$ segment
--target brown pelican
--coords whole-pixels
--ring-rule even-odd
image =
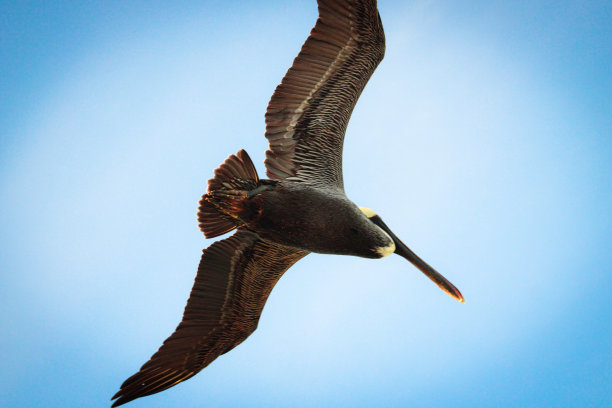
[[[238,229],[231,237],[215,242],[203,252],[193,287],[181,321],[176,330],[140,370],[125,381],[113,398],[115,407],[137,398],[165,390],[193,376],[219,356],[231,350],[243,341],[256,329],[264,304],[277,281],[290,266],[311,252],[379,258],[395,253],[407,259],[450,295],[460,301],[464,298],[453,285],[409,249],[372,210],[357,206],[346,197],[343,186],[341,163],[344,134],[352,111],[361,92],[384,55],[385,39],[375,0],[318,0],[319,17],[307,40],[269,102],[266,113],[266,137],[269,142],[265,163],[269,180],[260,180],[252,162],[244,150],[228,157],[208,182],[208,189],[199,204],[198,221],[201,230],[208,239]]]

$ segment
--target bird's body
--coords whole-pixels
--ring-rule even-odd
[[[342,190],[332,187],[320,187],[287,180],[260,180],[242,184],[253,188],[249,190],[236,190],[234,185],[227,189],[217,178],[211,180],[209,190],[200,203],[200,212],[201,228],[206,236],[213,237],[218,235],[213,228],[208,228],[208,222],[218,216],[226,216],[228,221],[257,233],[262,239],[289,247],[316,253],[360,256],[370,258],[378,258],[391,253],[387,248],[394,248],[393,242],[387,233],[371,222],[359,207],[349,200]],[[235,167],[242,165],[248,166],[251,173],[255,171],[246,152],[240,151],[237,156],[232,155],[222,167],[228,166],[228,161]]]
[[[318,0],[319,18],[297,57],[270,100],[266,114],[266,135],[270,148],[266,153],[266,170],[270,179],[261,181],[245,150],[229,156],[215,171],[199,204],[198,218],[200,229],[208,239],[238,229],[233,235],[210,245],[203,253],[194,284],[182,320],[176,330],[138,372],[126,380],[113,398],[115,406],[167,389],[193,376],[215,359],[244,341],[256,328],[267,298],[277,281],[290,266],[311,252],[379,258],[395,252],[410,261],[446,292],[462,302],[464,298],[455,287],[408,248],[372,210],[355,205],[345,194],[342,176],[342,148],[347,124],[359,96],[384,54],[385,38],[375,0]]]
[[[352,255],[370,258],[381,258],[379,248],[391,247],[392,239],[377,226],[371,223],[355,204],[348,200],[344,194],[289,182],[279,182],[273,190],[261,193],[263,206],[261,217],[253,229],[264,239],[284,245],[322,254]]]

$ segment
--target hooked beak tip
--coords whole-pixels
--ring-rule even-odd
[[[459,290],[450,282],[440,275],[438,276],[440,277],[432,279],[436,285],[450,296],[460,302],[465,304],[465,299]],[[428,276],[431,278],[433,276]]]
[[[452,296],[453,297],[461,303],[465,303],[465,299],[464,298],[461,294],[461,293],[456,294],[458,295]]]

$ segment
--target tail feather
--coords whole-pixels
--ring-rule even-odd
[[[199,202],[199,210],[197,215],[200,229],[208,239],[227,233],[242,224],[238,216],[240,204],[247,196],[247,192],[256,188],[259,180],[256,170],[246,151],[241,150],[235,155],[230,155],[214,172],[213,178],[209,179],[207,192]]]
[[[218,189],[229,188],[236,189],[236,187],[242,187],[245,181],[251,181],[255,187],[259,180],[256,170],[251,160],[246,151],[241,149],[236,155],[230,155],[214,172],[214,177],[208,180],[208,193]]]

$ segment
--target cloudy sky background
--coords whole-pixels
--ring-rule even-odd
[[[413,407],[600,407],[612,405],[612,337],[610,283],[612,268],[612,7],[608,1],[470,1],[379,1],[387,39],[387,54],[362,95],[349,125],[344,153],[345,191],[357,204],[374,208],[407,244],[460,288],[467,303],[454,302],[400,256],[377,260],[311,254],[290,269],[273,291],[257,330],[245,343],[217,360],[196,377],[165,392],[130,403],[130,407],[322,407],[408,406]],[[194,214],[207,179],[226,156],[245,147],[262,175],[265,148],[263,113],[273,90],[287,70],[316,19],[315,0],[288,1],[4,2],[0,7],[0,319],[0,407],[104,407],[119,385],[145,362],[177,325],[194,278],[201,250],[210,244],[198,230]]]

